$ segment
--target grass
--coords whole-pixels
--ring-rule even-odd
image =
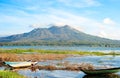
[[[39,61],[52,60],[60,60],[69,56],[70,55],[62,54],[22,54],[8,53],[1,53],[0,56],[1,60],[4,61],[26,61],[30,60],[35,61]]]
[[[92,65],[93,64],[87,63],[73,64],[68,63],[66,64],[67,63],[62,63],[61,66],[51,65],[46,65],[42,66],[41,64],[41,66],[39,65],[33,68],[36,70],[36,69],[43,70],[65,70],[76,71],[80,71],[81,69],[84,70],[92,70],[96,67]],[[33,69],[32,67],[31,69]]]
[[[119,51],[118,53],[112,52],[108,53],[100,52],[90,52],[76,51],[60,50],[56,51],[58,50],[46,50],[32,49],[0,49],[0,58],[4,61],[25,61],[29,60],[38,61],[53,60],[60,60],[65,58],[69,56],[76,55],[95,55],[99,56],[106,55],[120,55]]]
[[[0,78],[27,78],[25,77],[20,75],[15,72],[7,71],[2,71],[1,69],[0,74]]]
[[[78,51],[64,50],[48,50],[34,49],[0,49],[0,53],[13,53],[18,54],[27,53],[31,54],[29,53],[34,53],[47,54],[73,54],[86,55],[120,55],[120,53],[110,52],[111,53],[97,52],[90,52],[82,51]]]
[[[57,50],[59,51],[55,50],[47,50],[33,49],[0,49],[0,58],[4,61],[24,61],[31,60],[35,61],[48,60],[60,60],[72,55],[95,55],[99,56],[106,55],[120,55],[119,51],[118,53],[112,52],[108,53],[100,52],[91,52],[77,51],[62,50]]]

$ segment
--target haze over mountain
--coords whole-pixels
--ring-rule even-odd
[[[48,42],[52,41],[50,42],[54,41],[58,42],[60,41],[75,42],[80,42],[84,44],[84,42],[87,43],[96,43],[105,44],[103,43],[112,44],[119,44],[120,42],[120,41],[116,40],[112,40],[108,39],[95,36],[90,35],[75,29],[70,27],[71,26],[66,25],[61,27],[55,26],[53,26],[49,28],[37,28],[27,33],[20,34],[8,36],[6,37],[2,37],[0,38],[0,42],[33,42],[37,41],[35,42],[46,41],[50,41]]]

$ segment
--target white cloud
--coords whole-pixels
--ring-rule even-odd
[[[108,34],[104,31],[103,30],[99,32],[99,36],[102,37],[107,38],[108,36]]]
[[[102,4],[96,0],[57,0],[67,6],[74,7],[82,8],[83,7],[87,7],[96,6],[100,6]]]
[[[54,24],[59,26],[68,25],[72,26],[72,27],[84,32],[95,35],[98,35],[94,33],[100,29],[98,28],[104,25],[100,23],[95,20],[85,17],[80,16],[75,14],[72,14],[72,13],[61,10],[53,9],[48,9],[49,11],[49,13],[45,14],[33,14],[25,13],[21,11],[17,11],[18,14],[23,16],[19,17],[21,16],[17,16],[11,15],[13,16],[2,15],[2,19],[0,20],[3,24],[3,22],[7,23],[8,22],[13,25],[14,24],[16,26],[20,26],[21,24],[22,28],[24,25],[24,27],[28,26],[34,28],[43,27],[41,28],[46,27],[50,27],[47,25],[52,24]]]
[[[55,22],[48,25],[51,26],[60,26],[69,25],[64,23],[64,22]]]
[[[120,31],[116,30],[116,32],[109,32],[111,31],[104,29],[106,30],[100,30],[98,34],[98,36],[105,38],[113,39],[118,40],[120,40],[120,33],[119,35]],[[117,33],[117,34],[116,35],[116,33]]]
[[[34,23],[30,25],[29,26],[29,27],[34,28],[45,28],[50,26],[50,24],[40,23]]]
[[[65,10],[61,10],[50,8],[49,8],[46,10],[50,11],[44,14],[38,14],[40,13],[34,14],[28,13],[20,10],[15,12],[17,13],[15,14],[19,14],[17,15],[10,15],[12,16],[4,15],[0,15],[2,19],[0,19],[0,22],[3,23],[12,23],[12,25],[18,26],[22,25],[20,26],[25,27],[31,26],[29,27],[35,28],[42,27],[40,28],[49,27],[48,25],[50,24],[59,25],[57,26],[69,25],[83,32],[90,34],[99,36],[107,38],[116,39],[120,39],[120,37],[118,33],[120,33],[118,29],[118,27],[116,30],[115,26],[107,26],[109,25],[107,24],[112,25],[116,23],[111,19],[109,18],[105,18],[103,22],[102,23],[96,20],[97,19],[92,19],[87,17],[83,17],[83,16],[68,12],[64,11]],[[17,28],[16,31],[18,31]],[[117,31],[117,35],[116,33]],[[20,15],[22,16],[19,16]],[[27,29],[26,30],[27,32]]]
[[[103,21],[104,24],[109,25],[115,25],[116,24],[115,21],[111,20],[113,19],[108,18],[104,18]]]
[[[97,28],[103,26],[103,24],[98,22],[95,20],[85,17],[80,16],[78,15],[63,11],[52,9],[48,17],[49,18],[51,19],[49,21],[52,23],[56,23],[60,24],[58,23],[63,24],[67,24],[77,28],[78,27],[79,27],[86,30],[90,29],[94,28],[93,29],[97,27]]]
[[[41,27],[41,24],[33,24],[28,27],[37,28]],[[43,24],[42,26],[44,26]]]

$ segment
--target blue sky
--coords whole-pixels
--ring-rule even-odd
[[[120,9],[119,11],[120,5],[120,0],[0,0],[0,36],[4,36],[14,34],[18,34],[31,31],[33,29],[39,27],[43,28],[46,27],[50,27],[51,24],[59,26],[68,25],[81,31],[89,34],[107,38],[120,40],[120,30],[119,32],[120,26]]]

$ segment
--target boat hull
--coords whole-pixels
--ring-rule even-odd
[[[17,68],[28,67],[32,65],[33,64],[34,65],[38,62],[6,62],[4,63],[10,67],[15,68]]]
[[[103,69],[91,70],[81,70],[86,74],[90,75],[101,74],[108,74],[115,73],[120,71],[120,68],[110,68],[108,69]]]

